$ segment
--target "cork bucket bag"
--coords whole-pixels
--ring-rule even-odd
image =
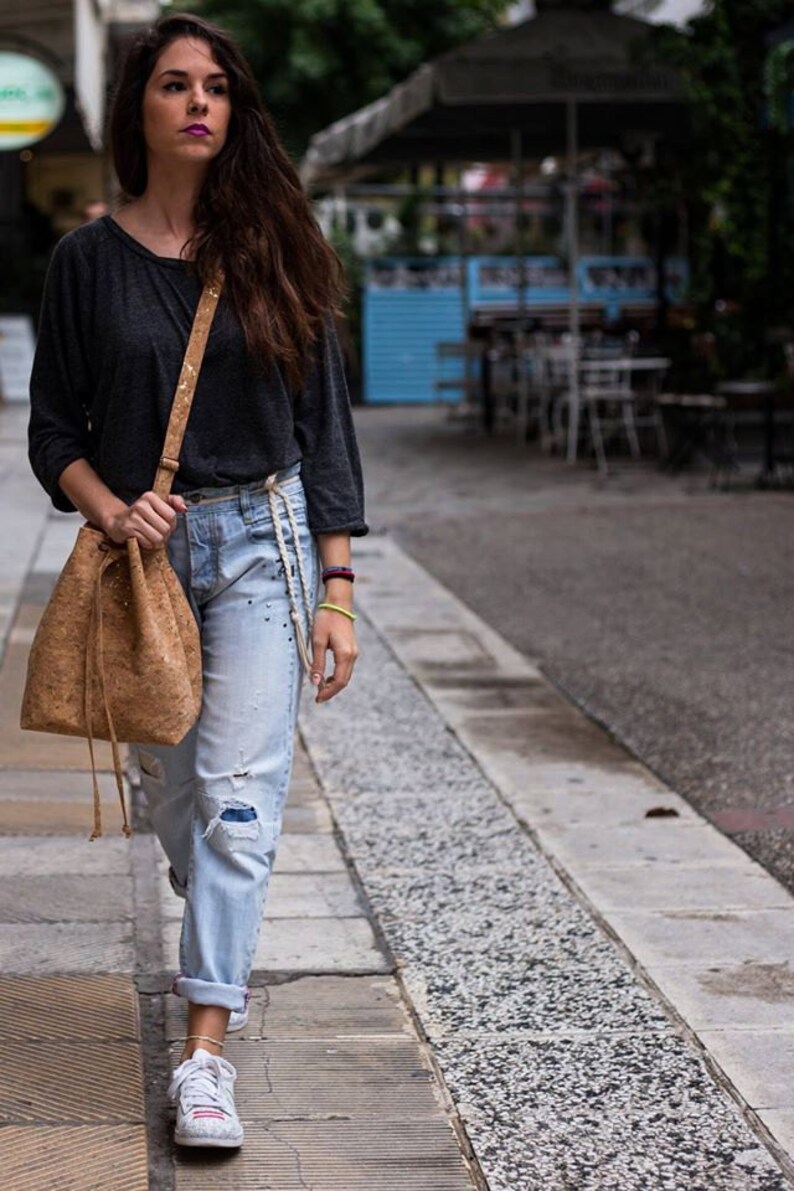
[[[198,625],[165,548],[142,549],[135,538],[118,545],[91,524],[84,524],[41,618],[31,647],[20,719],[21,728],[88,738],[93,777],[94,825],[90,840],[102,834],[101,813],[93,740],[110,740],[125,834],[131,835],[125,803],[119,741],[175,745],[182,740],[199,716],[202,694],[201,646]],[[152,489],[165,500],[171,490],[208,335],[222,287],[222,281],[204,286],[195,314],[168,423],[164,448]]]

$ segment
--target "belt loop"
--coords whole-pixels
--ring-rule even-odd
[[[245,524],[249,524],[251,520],[251,506],[252,504],[250,491],[248,485],[238,485],[238,504],[241,516]]]

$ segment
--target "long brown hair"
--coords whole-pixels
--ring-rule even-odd
[[[187,36],[204,40],[229,79],[231,113],[226,142],[211,164],[194,210],[195,231],[189,242],[201,283],[211,281],[221,268],[225,276],[224,290],[243,327],[248,348],[269,373],[277,362],[291,391],[297,391],[305,379],[310,355],[326,312],[337,312],[344,287],[340,260],[318,226],[295,169],[279,139],[272,119],[266,110],[250,66],[231,37],[223,29],[192,13],[170,13],[132,36],[112,102],[110,129],[114,166],[126,199],[140,196],[147,187],[147,162],[142,111],[144,89],[160,54],[174,39]]]

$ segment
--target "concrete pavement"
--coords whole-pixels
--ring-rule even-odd
[[[659,472],[652,458],[636,464],[618,456],[605,481],[584,461],[572,468],[503,432],[489,437],[449,421],[443,408],[362,408],[355,412],[364,461],[370,522],[378,529],[388,528],[411,555],[505,636],[520,653],[535,658],[556,685],[794,892],[794,679],[791,608],[794,597],[794,500],[792,492],[761,492],[746,486],[724,491],[710,489],[708,474],[687,471],[673,477]]]
[[[352,687],[327,707],[303,700],[299,752],[256,965],[251,1024],[228,1048],[240,1072],[239,1102],[249,1135],[243,1152],[232,1158],[173,1153],[164,1101],[169,1059],[183,1028],[179,1002],[168,993],[178,912],[153,838],[140,820],[132,842],[110,834],[116,818],[110,781],[103,782],[108,836],[89,845],[90,795],[80,744],[15,732],[13,711],[34,620],[75,531],[75,520],[51,514],[24,469],[20,420],[0,411],[0,489],[6,498],[8,641],[0,675],[3,721],[0,730],[0,947],[4,1078],[0,1159],[4,1186],[16,1188],[303,1188],[514,1189],[777,1189],[791,1185],[794,1109],[791,951],[794,902],[784,889],[547,683],[535,660],[519,653],[382,534],[356,542],[362,654]],[[16,505],[28,520],[22,546]]]
[[[346,694],[350,707],[309,708],[303,728],[321,773],[329,772],[329,798],[466,1126],[490,1187],[673,1188],[784,1187],[791,1175],[794,1068],[793,979],[794,899],[758,865],[555,690],[533,662],[520,654],[384,536],[359,545],[361,640],[371,662]],[[361,753],[371,758],[368,769],[353,762]]]

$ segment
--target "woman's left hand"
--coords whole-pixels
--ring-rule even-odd
[[[342,613],[329,609],[319,609],[315,614],[312,638],[313,655],[311,680],[318,688],[315,703],[327,702],[348,685],[358,653],[353,622]],[[329,649],[334,657],[334,672],[328,679],[324,679],[326,654]]]

